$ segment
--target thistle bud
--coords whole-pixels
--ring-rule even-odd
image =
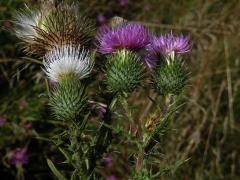
[[[54,114],[57,119],[64,120],[77,120],[80,115],[80,113],[84,106],[86,101],[85,89],[80,80],[88,76],[91,71],[93,66],[93,62],[90,55],[88,51],[85,50],[80,47],[76,47],[71,45],[67,46],[55,48],[44,56],[44,60],[45,72],[47,74],[48,78],[58,83],[57,84],[53,93],[50,98],[50,103],[52,107]]]
[[[58,120],[73,121],[77,121],[80,116],[83,109],[86,103],[85,87],[82,85],[79,79],[73,76],[65,76],[57,85],[57,86],[55,90],[52,94],[50,98],[50,104],[52,108],[53,112],[55,116]]]
[[[182,91],[186,84],[187,78],[187,72],[185,71],[182,63],[175,61],[170,61],[170,63],[168,64],[163,64],[157,68],[156,69],[154,80],[155,87],[158,93],[164,95],[172,94],[175,95],[179,95]]]
[[[144,76],[144,68],[143,64],[138,57],[138,56],[131,52],[126,50],[120,50],[114,55],[108,56],[108,63],[106,69],[106,75],[107,79],[106,81],[109,92],[110,91],[114,93],[129,93],[133,91],[140,83]]]

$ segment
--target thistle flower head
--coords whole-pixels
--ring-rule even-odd
[[[100,32],[98,34],[99,47],[98,49],[100,53],[105,54],[116,53],[118,50],[123,49],[127,49],[133,51],[135,51],[145,47],[149,42],[148,32],[147,31],[143,25],[134,23],[126,23],[128,24],[123,24],[119,26],[111,28],[102,28]]]
[[[81,10],[78,4],[66,5],[68,4],[61,4],[55,8],[52,8],[51,11],[44,21],[44,29],[40,28],[36,28],[39,36],[35,39],[36,45],[32,50],[33,53],[44,54],[52,49],[53,47],[66,45],[73,44],[78,46],[79,45],[83,47],[90,47],[91,39],[93,35],[94,28],[91,20],[81,14]]]
[[[28,6],[25,6],[25,8],[21,9],[16,16],[14,23],[14,31],[17,37],[25,42],[29,43],[33,43],[34,39],[37,35],[37,31],[36,31],[35,27],[38,27],[41,23],[42,17],[42,13],[40,10],[34,9],[34,10],[29,8]]]
[[[14,31],[17,37],[19,37],[22,41],[26,42],[25,49],[26,52],[32,54],[43,55],[54,47],[59,46],[71,44],[79,45],[84,46],[90,46],[91,37],[92,37],[94,29],[92,23],[86,17],[81,15],[79,7],[77,4],[68,5],[66,4],[61,4],[56,7],[52,6],[53,7],[43,6],[45,7],[38,10],[32,10],[27,7],[19,12],[16,18]]]
[[[76,47],[71,45],[66,45],[68,46],[57,47],[52,50],[45,55],[43,63],[45,67],[45,71],[48,77],[52,80],[56,82],[60,82],[58,81],[63,77],[67,75],[72,75],[79,78],[79,79],[83,79],[89,75],[91,71],[93,66],[93,62],[89,53],[90,52],[84,49],[83,49],[79,46]]]
[[[151,40],[151,41],[147,47],[148,54],[147,57],[147,63],[149,67],[153,67],[157,60],[161,59],[161,57],[164,57],[168,59],[171,57],[173,59],[175,54],[183,54],[191,50],[191,45],[189,42],[189,37],[186,37],[182,35],[178,36],[174,36],[172,32],[166,35],[162,35],[159,37],[153,36]]]

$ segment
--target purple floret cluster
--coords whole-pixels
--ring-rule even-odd
[[[174,53],[175,54],[182,54],[186,53],[191,50],[191,45],[189,42],[189,38],[188,36],[186,37],[182,35],[176,36],[174,36],[172,32],[166,35],[162,35],[158,37],[157,36],[153,36],[151,40],[146,49],[147,49],[147,57],[146,61],[149,67],[153,67],[157,60],[158,61],[163,55],[163,57],[168,58]]]
[[[98,50],[101,54],[108,54],[115,53],[120,49],[127,49],[132,51],[136,51],[142,48],[145,48],[148,43],[149,43],[149,37],[148,32],[144,26],[140,24],[134,23],[127,23],[129,24],[124,24],[120,26],[113,28],[106,27],[102,27],[98,34],[99,47]]]
[[[182,54],[186,53],[190,50],[192,45],[190,43],[189,36],[185,36],[181,35],[175,36],[171,31],[169,34],[157,36],[154,35],[150,37],[147,29],[142,25],[138,23],[127,23],[117,27],[111,28],[106,26],[102,26],[99,30],[97,40],[98,38],[98,51],[102,54],[114,54],[118,52],[118,50],[125,49],[136,52],[141,49],[146,49],[147,54],[146,55],[145,61],[148,67],[152,68],[156,66],[157,62],[164,58],[168,59],[172,55]]]

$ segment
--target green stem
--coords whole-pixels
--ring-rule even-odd
[[[86,169],[83,164],[85,164],[82,161],[82,152],[80,148],[82,148],[79,146],[81,146],[80,142],[78,140],[79,133],[79,129],[76,124],[73,123],[73,124],[70,130],[71,131],[71,135],[70,140],[72,149],[74,153],[74,157],[75,161],[74,160],[75,166],[73,167],[75,167],[77,172],[76,174],[80,177],[81,177],[85,174],[87,174],[86,171]]]
[[[163,108],[163,117],[159,123],[158,127],[155,129],[150,138],[147,142],[144,148],[144,153],[145,157],[147,156],[149,152],[153,149],[156,144],[162,140],[164,135],[166,134],[165,131],[169,124],[169,120],[171,115],[175,112],[175,108],[171,109],[171,105],[173,105],[173,100],[171,95],[165,97],[165,104]]]
[[[104,121],[100,129],[98,137],[95,145],[91,150],[89,156],[89,168],[88,173],[91,177],[96,166],[98,160],[101,159],[102,156],[111,142],[112,138],[112,130],[108,127],[111,125],[112,121],[112,110],[111,105],[113,101],[113,98],[111,98],[110,102],[107,107],[106,112],[104,115],[103,121]]]
[[[124,97],[121,99],[122,105],[123,107],[127,117],[130,122],[133,122],[134,120],[132,116],[132,111],[130,109],[129,105],[127,101],[127,99],[128,98]]]

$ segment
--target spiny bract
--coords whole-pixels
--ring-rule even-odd
[[[74,77],[67,77],[60,82],[62,83],[58,83],[56,88],[54,92],[52,94],[50,98],[50,104],[52,109],[55,116],[58,120],[69,121],[69,120],[73,121],[77,121],[80,116],[83,109],[86,104],[86,100],[85,89],[84,85],[77,79]]]
[[[186,71],[185,71],[182,63],[174,61],[170,61],[172,62],[169,64],[163,64],[156,69],[156,73],[155,75],[154,82],[156,89],[159,94],[166,95],[170,94],[177,95],[181,93],[185,85],[186,85],[187,75]]]
[[[144,76],[144,67],[138,56],[131,52],[124,50],[121,51],[117,51],[119,52],[115,55],[112,55],[108,57],[108,64],[106,68],[106,76],[107,80],[106,81],[109,92],[110,91],[114,93],[129,93],[133,91],[140,83]]]

